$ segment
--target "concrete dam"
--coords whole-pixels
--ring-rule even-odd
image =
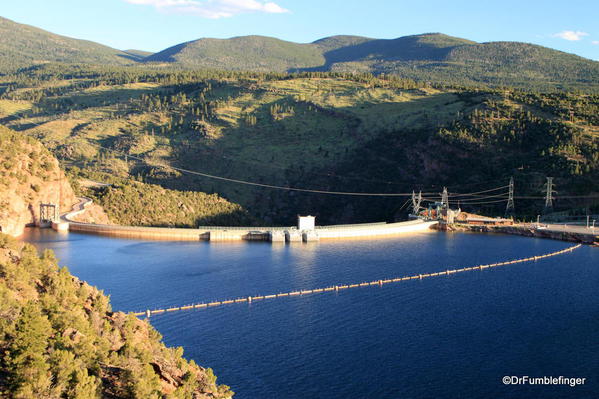
[[[421,231],[426,231],[438,223],[437,221],[414,220],[394,223],[370,223],[345,225],[315,226],[314,217],[299,217],[298,226],[282,227],[236,227],[206,226],[193,229],[185,228],[145,227],[96,224],[77,222],[74,218],[83,213],[92,202],[90,198],[81,198],[80,202],[74,206],[72,211],[62,215],[58,221],[52,222],[52,228],[58,231],[72,231],[118,237],[161,240],[212,241],[220,242],[233,241],[262,241],[288,243],[312,242],[327,239],[371,238],[379,237],[392,236]]]

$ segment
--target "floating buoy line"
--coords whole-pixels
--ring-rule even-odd
[[[582,244],[578,244],[562,250],[540,255],[502,262],[448,270],[439,272],[413,275],[386,279],[381,279],[367,282],[330,286],[323,288],[309,289],[276,294],[264,295],[250,296],[233,299],[200,303],[168,308],[142,311],[132,313],[136,316],[145,316],[149,318],[153,315],[196,309],[203,309],[226,305],[242,303],[252,303],[258,301],[289,297],[296,297],[328,292],[337,292],[349,289],[378,286],[412,280],[420,280],[433,277],[448,276],[453,274],[474,271],[481,271],[486,269],[515,264],[535,261],[572,252],[582,246]]]

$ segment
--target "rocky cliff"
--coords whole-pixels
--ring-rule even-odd
[[[65,212],[78,202],[68,180],[61,169],[55,157],[38,142],[21,134],[0,126],[0,231],[10,235],[17,236],[23,233],[25,226],[39,224],[40,216],[40,203],[58,204],[60,212]],[[96,209],[93,215],[94,221],[107,223],[109,221],[101,209]]]

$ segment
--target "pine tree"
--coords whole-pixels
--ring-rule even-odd
[[[48,397],[51,384],[48,366],[45,355],[48,342],[52,329],[47,317],[41,313],[35,303],[29,302],[22,310],[8,353],[9,357],[8,362],[9,382],[15,399],[32,399]]]

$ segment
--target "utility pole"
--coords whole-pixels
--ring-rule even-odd
[[[549,213],[553,208],[553,194],[556,193],[553,188],[554,186],[553,181],[553,177],[547,177],[547,182],[545,185],[546,190],[544,191],[546,192],[545,197],[545,213]]]
[[[442,206],[446,208],[447,209],[449,209],[448,192],[446,187],[443,188],[442,199]]]
[[[509,196],[506,208],[505,217],[507,217],[511,215],[513,215],[514,211],[514,178],[512,177],[510,178],[509,187]]]
[[[415,193],[413,190],[412,197],[412,214],[416,216],[419,214],[419,211],[421,207],[422,197],[421,190],[418,195],[417,197]]]

